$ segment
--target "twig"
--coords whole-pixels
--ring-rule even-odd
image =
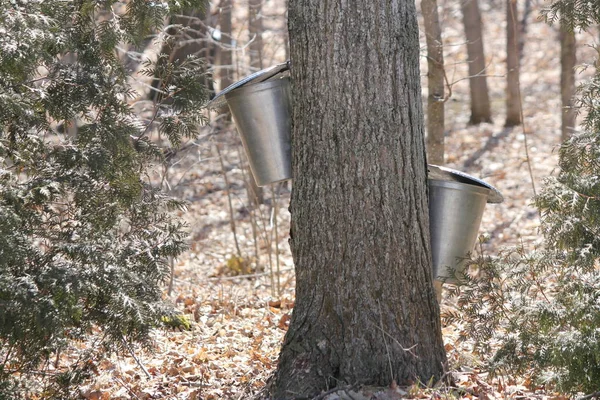
[[[452,85],[449,81],[448,77],[447,76],[446,68],[444,66],[442,69],[444,76],[444,80],[446,84],[446,86],[448,90],[447,94],[444,97],[443,102],[447,102],[452,96],[453,92],[452,91]]]
[[[168,259],[168,261],[170,265],[170,276],[168,288],[168,296],[171,296],[173,290],[174,282],[174,273],[175,265],[173,257],[169,256]]]
[[[229,207],[230,219],[230,224],[233,235],[238,257],[242,259],[242,254],[239,245],[237,237],[236,228],[234,217],[233,207],[231,197],[231,191],[228,178],[226,172],[225,167],[219,146],[217,143],[215,146],[218,154],[220,163],[227,190],[227,195]]]
[[[531,180],[531,184],[534,196],[535,197],[537,196],[534,176],[531,164],[529,153],[528,139],[527,136],[528,135],[525,122],[523,108],[523,102],[520,85],[520,74],[517,74],[517,82],[518,90],[517,89],[518,96],[518,100],[520,104],[520,114],[521,124],[523,131],[525,153],[527,162],[529,175]],[[513,21],[514,26],[517,26],[516,15],[515,17],[514,13],[511,8],[511,17]],[[515,43],[516,51],[519,51],[518,47],[518,43]]]
[[[226,281],[247,278],[251,278],[264,276],[268,275],[272,275],[271,272],[264,272],[260,273],[251,274],[243,275],[239,275],[228,277],[217,277],[209,278],[206,280],[211,281]],[[279,270],[282,272],[293,270],[293,267],[286,267]]]
[[[450,390],[453,390],[463,394],[466,394],[479,398],[479,395],[473,390],[472,389],[455,386]]]
[[[119,378],[115,378],[116,381],[132,395],[137,399],[141,399],[120,379]]]
[[[383,339],[386,350],[388,361],[389,362],[390,374],[391,381],[392,383],[395,379],[394,380],[393,369],[390,354],[386,339],[385,338],[385,334],[383,334]],[[379,309],[380,329],[383,333],[385,333],[384,326],[383,328],[383,323],[382,312],[379,300],[377,300],[378,308]]]
[[[131,356],[135,361],[140,368],[144,373],[149,381],[153,378],[152,377],[148,371],[135,354],[133,350],[129,345],[126,340],[122,336],[122,341],[124,345],[127,349]]]
[[[271,295],[275,298],[275,285],[273,268],[272,251],[271,241],[270,241],[268,232],[267,231],[267,226],[268,220],[262,210],[257,203],[251,208],[255,211],[254,217],[253,228],[256,227],[263,239],[265,244],[268,244],[267,248],[267,252],[269,265],[269,273],[271,280]],[[258,264],[258,252],[257,248],[258,244],[257,240],[255,240],[255,250],[257,257],[257,266]],[[262,231],[260,228],[258,221],[262,222]],[[249,173],[248,175],[249,179],[254,179]],[[238,145],[238,153],[239,151],[239,143]],[[257,233],[257,237],[259,236]]]
[[[452,87],[459,82],[477,77],[488,77],[501,78],[506,76],[506,74],[502,75],[496,75],[498,74],[491,75],[482,73],[489,67],[487,67],[479,73],[469,76],[455,80],[451,82],[448,78],[445,66],[443,66],[442,69],[444,76],[445,85],[448,90],[448,92],[441,101],[446,102],[451,98],[453,93],[452,91]]]
[[[264,233],[265,241],[268,245],[267,247],[267,251],[269,263],[269,270],[271,285],[271,294],[274,298],[275,296],[275,290],[274,273],[273,269],[272,250],[272,244],[268,234],[267,233],[267,225],[266,221],[263,220],[263,229]]]
[[[10,358],[12,351],[14,347],[14,344],[10,344],[7,351],[6,352],[5,358],[2,364],[2,370],[6,370],[6,366]],[[1,347],[4,347],[4,343],[3,343]]]
[[[252,188],[250,180],[254,179],[252,175],[251,171],[246,171],[246,164],[242,155],[244,151],[241,151],[239,143],[236,143],[237,145],[238,156],[241,166],[242,177],[245,183],[249,202],[249,213],[251,220],[252,233],[254,246],[255,270],[259,270],[259,257],[258,230],[257,208],[259,208],[257,197]]]
[[[432,387],[434,388],[438,388],[439,387],[445,382],[447,377],[450,376],[451,380],[453,380],[452,377],[451,373],[447,368],[447,364],[446,366],[443,362],[442,364],[442,368],[444,372],[443,374],[438,380]]]
[[[418,345],[416,344],[408,348],[404,348],[396,338],[395,338],[387,332],[383,330],[378,326],[377,325],[375,326],[379,329],[386,335],[396,342],[401,349],[406,352],[412,355],[413,357],[418,358],[420,358],[419,357],[411,351]]]
[[[281,297],[280,271],[279,247],[278,234],[278,193],[276,193],[275,189],[272,184],[273,208],[273,222],[275,242],[275,257],[276,261],[277,283],[277,291],[278,297]],[[278,184],[280,189],[282,187]]]

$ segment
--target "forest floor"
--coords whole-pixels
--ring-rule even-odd
[[[191,329],[184,331],[159,331],[155,333],[156,346],[152,352],[138,352],[136,357],[116,357],[99,362],[96,382],[79,389],[86,399],[238,399],[250,397],[261,389],[273,371],[294,303],[295,284],[292,258],[287,241],[290,215],[287,210],[292,183],[264,188],[264,203],[255,211],[249,203],[246,188],[248,171],[240,142],[233,126],[219,127],[214,123],[203,128],[200,137],[178,154],[170,167],[156,167],[155,178],[163,179],[170,194],[189,201],[189,211],[181,216],[189,223],[190,250],[174,262],[174,277],[171,290],[164,293],[191,319]],[[544,178],[553,173],[557,163],[556,150],[560,140],[560,51],[557,28],[538,19],[541,3],[536,1],[527,22],[527,32],[521,67],[521,85],[525,125],[510,129],[504,128],[505,44],[504,2],[497,0],[482,4],[490,92],[494,123],[467,126],[470,115],[465,44],[458,2],[442,0],[440,4],[448,79],[452,83],[452,96],[446,104],[446,165],[483,179],[498,188],[505,197],[504,203],[487,205],[480,232],[490,237],[480,250],[492,255],[505,246],[521,244],[530,249],[540,245],[539,216],[530,203],[534,192],[542,187]],[[455,398],[562,398],[557,394],[538,391],[528,386],[525,379],[491,380],[477,369],[478,361],[467,343],[458,343],[456,326],[445,326],[443,332],[449,359],[458,385],[465,390],[451,393],[444,389],[424,391],[414,387],[374,393],[373,398],[425,398],[433,396]],[[592,63],[596,54],[593,49],[580,44],[578,58],[579,63]],[[579,43],[594,43],[596,34],[578,34]],[[280,49],[273,52],[272,64],[285,60]],[[353,398],[370,398],[366,390]],[[426,60],[422,57],[422,71],[426,71]],[[327,398],[341,398],[338,393]],[[426,48],[422,37],[422,54]],[[443,299],[442,310],[449,300]]]

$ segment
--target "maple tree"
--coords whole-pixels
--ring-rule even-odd
[[[389,385],[393,379],[399,384],[436,381],[442,376],[445,357],[440,328],[439,310],[433,291],[429,237],[424,134],[419,75],[419,44],[415,4],[380,0],[350,5],[307,0],[289,2],[289,23],[294,101],[292,143],[294,185],[291,202],[291,246],[296,272],[296,301],[291,320],[282,348],[271,394],[278,399],[312,395],[331,387],[361,383]],[[306,32],[323,32],[316,37]]]

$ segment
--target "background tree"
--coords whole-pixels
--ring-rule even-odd
[[[560,32],[559,37],[561,49],[561,79],[560,83],[561,91],[561,103],[562,107],[561,118],[561,137],[563,141],[567,140],[570,136],[575,126],[576,116],[576,110],[574,106],[575,84],[576,50],[576,41],[574,31],[563,22],[560,23]]]
[[[481,17],[478,0],[465,0],[460,2],[467,45],[469,82],[471,99],[471,111],[470,124],[476,124],[492,121],[491,110],[486,74],[486,69]]]
[[[437,0],[422,0],[421,4],[426,38],[427,50],[428,70],[427,74],[428,82],[427,115],[426,113],[427,127],[427,150],[428,162],[438,165],[444,165],[444,112],[445,100],[444,95],[445,75],[444,68],[443,45],[439,20]]]
[[[251,42],[249,47],[250,63],[250,67],[254,70],[259,70],[263,69],[263,38],[262,40],[263,27],[261,14],[262,4],[262,0],[249,0],[248,5],[248,26]],[[250,195],[251,203],[256,206],[264,202],[263,191],[261,187],[257,186],[252,174],[249,174],[249,186],[248,191]]]
[[[151,162],[160,158],[161,152],[149,138],[156,128],[175,145],[185,136],[192,136],[202,120],[201,107],[207,96],[202,80],[204,67],[198,60],[188,58],[177,63],[146,64],[146,74],[160,76],[164,83],[163,102],[157,104],[153,120],[145,123],[135,115],[127,102],[134,94],[116,51],[121,42],[137,42],[163,24],[167,11],[176,12],[182,7],[199,7],[201,2],[165,2],[165,7],[143,1],[131,1],[122,13],[115,11],[108,20],[98,21],[99,6],[97,1],[49,1],[28,3],[0,2],[0,29],[3,33],[0,43],[0,191],[0,398],[24,398],[32,373],[45,375],[49,360],[75,340],[82,340],[95,328],[101,332],[96,346],[90,352],[130,351],[133,343],[150,344],[150,330],[166,322],[177,322],[179,314],[162,299],[162,285],[169,272],[166,258],[179,255],[185,248],[183,225],[169,211],[184,204],[166,196],[147,179],[146,171]],[[44,393],[46,397],[69,398],[71,385],[83,379],[90,364],[83,358],[64,373],[54,375],[56,385]],[[76,136],[56,131],[57,123],[68,124],[80,121]],[[70,55],[70,63],[63,62],[64,55]]]
[[[506,62],[507,70],[506,93],[506,113],[505,126],[508,127],[520,125],[522,112],[521,107],[519,76],[519,66],[520,62],[519,45],[519,26],[517,0],[506,0],[506,21],[507,25],[506,29],[507,35],[506,47],[507,55]]]
[[[529,19],[532,9],[532,0],[525,0],[524,2],[523,13],[520,25],[519,40],[519,57],[522,58],[524,51],[527,33],[528,33]]]
[[[377,0],[351,4],[313,0],[296,0],[289,3],[289,23],[294,101],[292,143],[294,184],[291,203],[291,246],[296,272],[296,301],[290,325],[283,344],[271,391],[274,398],[280,399],[313,395],[329,387],[357,383],[388,385],[394,380],[401,384],[419,380],[425,384],[442,376],[445,356],[440,330],[439,311],[432,284],[426,181],[426,167],[420,87],[418,30],[414,3]]]
[[[248,27],[251,41],[249,54],[250,56],[250,66],[254,69],[263,69],[263,38],[262,40],[263,27],[261,15],[262,5],[262,0],[248,0],[248,13],[249,17],[248,22]]]
[[[221,45],[219,48],[219,70],[220,86],[221,90],[234,83],[234,73],[235,69],[233,64],[232,37],[232,13],[233,5],[231,0],[221,0],[219,6],[219,17],[220,29],[222,34],[221,39]]]

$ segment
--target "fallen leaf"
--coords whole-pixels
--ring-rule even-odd
[[[279,300],[272,300],[268,301],[268,305],[271,307],[278,308],[280,308],[282,304],[282,302],[279,298]]]
[[[288,326],[289,326],[289,322],[291,318],[290,313],[285,313],[287,314],[282,315],[278,323],[278,327],[283,330],[287,330]]]

